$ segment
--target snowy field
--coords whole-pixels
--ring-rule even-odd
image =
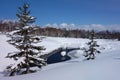
[[[81,55],[83,55],[83,51],[78,50],[70,52],[69,55],[70,57],[71,55],[72,59],[68,61],[57,63],[48,65],[42,68],[42,70],[37,71],[39,72],[24,75],[20,75],[11,77],[5,77],[3,74],[3,70],[5,70],[5,67],[14,62],[15,61],[6,58],[4,57],[8,54],[6,53],[12,52],[18,50],[11,45],[10,45],[5,41],[9,39],[4,35],[0,34],[0,80],[120,80],[120,41],[114,40],[97,39],[99,45],[100,45],[99,49],[101,52],[101,54],[96,54],[96,56],[95,60],[88,60],[86,61],[84,57]],[[60,47],[78,47],[83,48],[81,47],[86,47],[85,43],[88,42],[88,39],[82,39],[76,38],[78,39],[72,38],[59,38],[51,37],[47,37],[40,43],[36,45],[40,45],[45,46],[46,50],[42,52],[44,53],[42,54],[46,54],[51,51]]]

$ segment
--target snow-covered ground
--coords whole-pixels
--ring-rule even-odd
[[[16,49],[11,45],[10,45],[5,41],[9,39],[4,35],[0,34],[0,80],[120,80],[120,42],[116,40],[111,40],[99,39],[97,40],[99,45],[100,45],[101,54],[96,54],[96,56],[95,60],[91,60],[87,61],[83,59],[86,59],[82,56],[83,52],[79,50],[73,51],[69,53],[69,57],[70,55],[72,58],[71,60],[64,62],[57,63],[48,65],[42,68],[42,70],[38,71],[39,72],[24,75],[20,75],[11,77],[6,77],[3,75],[3,71],[7,65],[8,65],[14,62],[15,61],[5,58],[5,56],[10,52],[18,50]],[[36,45],[41,45],[45,46],[46,50],[43,53],[47,54],[49,52],[60,47],[84,47],[86,46],[85,43],[88,42],[88,39],[84,39],[66,38],[59,38],[51,37],[47,37],[40,43]]]

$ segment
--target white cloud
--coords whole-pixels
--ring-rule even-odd
[[[107,25],[95,24],[92,24],[88,25],[79,25],[78,27],[79,29],[90,30],[95,29],[93,30],[101,31],[105,30],[114,31],[120,31],[120,25]]]
[[[65,23],[62,23],[58,26],[61,28],[72,29],[76,29],[78,27],[76,25],[72,23],[70,24],[68,24],[64,22]]]
[[[81,29],[88,30],[95,30],[99,31],[106,30],[106,27],[104,25],[98,24],[91,24],[89,25],[79,25],[80,30]]]
[[[72,23],[72,24],[69,25],[69,28],[72,29],[76,29],[78,27],[76,25]]]
[[[46,26],[54,27],[57,28],[61,28],[74,29],[78,29],[91,30],[93,29],[99,31],[107,30],[112,31],[120,31],[120,25],[115,24],[113,25],[108,25],[96,24],[82,25],[77,25],[73,23],[72,24],[68,24],[64,22],[65,23],[62,23],[58,25],[57,23],[51,24],[47,24]]]
[[[44,27],[51,27],[52,25],[48,23],[49,24],[44,25]]]
[[[43,27],[51,27],[58,28],[58,27],[57,23],[51,24],[47,23],[49,24],[47,24]]]
[[[108,29],[108,30],[115,31],[120,31],[120,25],[116,25],[118,24],[114,25],[110,25]]]
[[[71,27],[75,27],[76,25],[72,23],[73,24],[70,24]]]
[[[67,28],[68,26],[68,24],[66,23],[61,23],[60,26],[62,28]]]
[[[54,23],[53,25],[52,23],[52,27],[57,28],[58,28],[58,27],[57,23]]]

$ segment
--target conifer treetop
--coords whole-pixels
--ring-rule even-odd
[[[26,26],[30,23],[36,22],[35,21],[36,18],[30,15],[30,10],[28,10],[29,6],[29,4],[25,3],[24,3],[23,7],[19,7],[18,9],[18,13],[16,14],[19,19],[20,22],[25,26]]]

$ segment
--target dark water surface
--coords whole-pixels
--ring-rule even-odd
[[[66,61],[71,59],[72,58],[68,56],[68,52],[75,50],[78,50],[80,48],[74,48],[68,49],[66,48],[65,50],[60,50],[47,58],[47,64],[49,64],[61,62]],[[64,56],[61,55],[61,53],[62,51],[66,51],[66,55]]]

